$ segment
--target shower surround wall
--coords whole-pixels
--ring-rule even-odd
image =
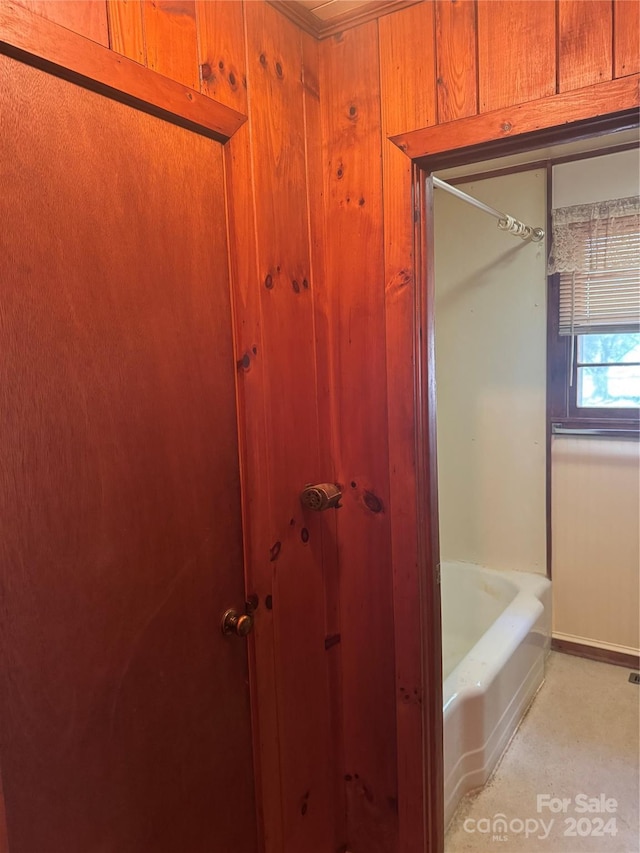
[[[528,243],[498,230],[497,220],[440,190],[435,190],[436,360],[440,538],[442,560],[469,562],[498,569],[546,573],[545,449],[546,243]],[[461,184],[461,190],[538,228],[546,225],[546,172],[540,169]]]
[[[550,638],[550,584],[546,577],[545,380],[546,308],[545,243],[524,242],[498,229],[496,220],[438,189],[435,193],[435,312],[439,502],[443,605],[442,612],[443,662],[445,823],[449,822],[463,794],[486,782],[544,677],[544,661]],[[461,189],[499,210],[506,211],[532,227],[544,227],[546,219],[546,170],[531,170],[463,184]]]

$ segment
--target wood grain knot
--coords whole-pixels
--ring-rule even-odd
[[[280,62],[276,62],[275,67],[276,73],[279,78],[283,78],[283,70],[282,66]]]
[[[213,72],[211,67],[208,63],[204,63],[200,65],[201,80],[204,82],[208,81],[212,76]]]
[[[299,283],[297,280],[293,280],[292,283],[292,288],[295,293],[300,293],[301,288]]]
[[[305,290],[308,290],[310,286],[308,279],[304,278],[306,279],[303,279],[302,285]]]
[[[387,292],[391,294],[396,293],[411,285],[413,279],[410,270],[402,269],[395,274],[391,278],[387,287]]]
[[[259,57],[259,61],[260,63],[263,67],[266,66],[267,62],[266,57],[264,53],[261,53]]]
[[[265,277],[264,285],[266,289],[272,289],[273,287],[273,279],[270,273]]]
[[[364,492],[363,499],[366,506],[370,511],[376,514],[384,512],[384,503],[372,492],[368,490]]]
[[[357,116],[357,108],[356,106],[352,104],[349,108],[349,115],[350,119],[355,119]]]
[[[369,803],[373,803],[374,797],[372,789],[364,782],[362,782],[359,787],[359,789]]]
[[[251,361],[250,362],[250,357],[248,353],[244,353],[241,359],[237,360],[237,365],[238,369],[247,370],[249,369]]]
[[[280,541],[276,541],[270,549],[270,562],[277,560],[281,550],[282,544]]]
[[[232,88],[236,88],[236,82],[237,84],[236,78],[233,72],[230,72],[228,76],[228,80],[230,85]]]
[[[267,610],[272,610],[273,608],[273,596],[270,594],[265,597],[265,606]]]
[[[307,528],[302,528],[300,536],[303,543],[306,544],[309,542],[310,536],[309,532]]]
[[[310,791],[307,791],[302,798],[300,809],[302,816],[305,816],[308,810],[308,802],[310,794]]]
[[[421,698],[418,688],[414,688],[413,691],[410,691],[401,686],[399,689],[400,699],[403,704],[407,704],[422,705]]]

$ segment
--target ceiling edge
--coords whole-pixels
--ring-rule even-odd
[[[347,11],[328,20],[321,20],[306,8],[287,0],[267,0],[268,3],[294,22],[297,26],[318,39],[323,39],[334,35],[344,30],[378,18],[424,1],[425,0],[379,0],[366,7],[359,7],[351,11]]]

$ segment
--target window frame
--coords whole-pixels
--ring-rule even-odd
[[[577,407],[577,358],[571,359],[571,336],[559,335],[559,310],[560,274],[556,273],[548,276],[547,299],[547,406],[550,426],[557,424],[570,429],[622,430],[635,432],[640,438],[640,409],[627,407],[623,408],[603,407]],[[577,334],[574,345],[577,353]],[[573,384],[569,382],[573,370]]]

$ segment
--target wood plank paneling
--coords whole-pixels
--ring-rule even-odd
[[[476,31],[476,0],[436,0],[435,9],[436,32],[437,90],[438,122],[442,123],[476,114],[478,107],[477,54]]]
[[[257,595],[259,603],[255,616],[255,629],[249,640],[249,657],[252,685],[252,707],[255,769],[258,808],[265,853],[278,853],[283,850],[280,760],[280,736],[276,703],[273,610],[267,605],[273,598],[272,568],[269,560],[264,558],[270,547],[270,512],[271,508],[269,458],[265,418],[265,369],[259,282],[256,251],[250,130],[247,122],[225,145],[225,168],[230,270],[236,363],[238,367],[237,383],[239,441],[243,502],[243,530],[247,594]],[[244,53],[244,37],[241,46]]]
[[[400,133],[403,129],[429,126],[436,123],[434,32],[433,3],[422,3],[397,13],[382,18],[378,21],[382,99],[383,128],[385,135]]]
[[[105,0],[16,0],[17,3],[33,13],[41,16],[52,22],[92,40],[97,43],[105,46],[109,46],[109,38],[107,20],[107,9]]]
[[[179,83],[148,71],[135,62],[26,10],[10,0],[4,0],[0,5],[0,51],[55,74],[60,74],[60,69],[65,69],[64,76],[74,82],[137,108],[218,140],[226,140],[241,126],[245,118],[241,113],[209,99],[196,92],[188,91]]]
[[[258,597],[259,605],[255,615],[255,628],[249,644],[249,658],[251,675],[254,757],[260,832],[265,853],[278,853],[284,849],[281,799],[280,738],[275,687],[276,682],[273,609],[267,605],[273,601],[272,565],[264,556],[271,546],[270,527],[271,505],[269,455],[266,428],[266,383],[256,239],[251,139],[248,122],[225,145],[225,166],[229,254],[236,362],[237,366],[238,421],[243,502],[243,528],[247,593]],[[246,51],[242,4],[201,3],[197,8],[198,23],[201,28],[201,58],[219,56],[228,69],[239,68],[245,69]],[[214,86],[217,97],[246,104],[246,90],[218,84],[218,77]],[[212,95],[204,79],[203,92]],[[239,8],[241,12],[240,22],[233,19]],[[211,30],[212,21],[221,26]]]
[[[4,794],[1,770],[0,771],[0,853],[9,853],[8,839],[7,835],[6,820]]]
[[[379,67],[376,23],[370,23],[321,43],[322,108],[327,248],[326,273],[331,295],[330,333],[332,338],[335,421],[338,430],[336,459],[338,480],[345,487],[344,505],[337,515],[341,570],[341,637],[343,672],[343,714],[349,849],[356,853],[391,853],[397,846],[397,775],[396,771],[393,625],[386,385],[382,208]]]
[[[538,0],[530,3],[519,0],[478,0],[478,43],[479,109],[481,113],[552,95],[556,90],[556,43],[555,6],[553,0]]]
[[[245,63],[244,40],[243,4],[226,0],[196,0],[201,88],[202,93],[241,112],[247,113],[247,80]]]
[[[320,467],[312,291],[306,182],[301,35],[294,25],[265,3],[250,3],[245,6],[247,41],[247,71],[253,106],[250,118],[253,152],[255,220],[261,306],[267,405],[267,432],[270,473],[271,525],[270,551],[260,556],[269,563],[272,575],[276,676],[281,755],[284,853],[324,853],[334,842],[331,712],[325,639],[321,528],[324,522],[322,515],[302,511],[299,496],[304,484],[327,479]]]
[[[109,44],[112,50],[142,64],[146,64],[146,54],[143,23],[142,0],[107,0],[109,23]]]
[[[148,67],[193,89],[199,89],[198,51],[196,29],[195,0],[143,0],[144,24]]]
[[[413,245],[414,229],[411,203],[412,163],[388,138],[397,128],[433,125],[436,117],[434,37],[434,8],[432,4],[423,4],[379,20],[380,48],[384,209],[384,253],[388,418],[391,524],[395,637],[399,832],[398,851],[426,850],[423,813],[424,791],[423,706],[420,601],[413,591],[419,586],[417,543],[417,492],[414,426],[416,422],[414,386],[414,335],[407,330],[415,328],[415,293]],[[426,78],[417,71],[421,68],[426,69]]]
[[[636,0],[614,0],[614,77],[619,77],[634,73],[640,72],[640,3]]]
[[[431,156],[459,148],[467,147],[580,121],[610,113],[637,109],[640,100],[639,93],[640,76],[636,74],[566,93],[499,110],[483,115],[462,119],[457,122],[419,130],[394,137],[393,141],[411,158]]]
[[[332,483],[338,480],[335,461],[338,431],[334,420],[335,410],[332,405],[334,365],[330,325],[331,319],[330,308],[333,294],[325,272],[326,233],[323,198],[324,183],[322,149],[321,101],[319,43],[305,32],[302,37],[306,159],[311,255],[311,274],[316,356],[317,394],[317,411],[320,439],[320,465],[324,477]],[[325,641],[331,702],[331,713],[335,811],[335,841],[332,850],[343,850],[347,840],[346,815],[346,788],[344,778],[344,753],[342,711],[342,646],[341,641],[340,572],[337,530],[338,512],[323,513],[322,526],[322,564],[325,606]]]
[[[558,11],[558,42],[559,46],[558,69],[558,92],[564,92],[612,79],[612,0],[559,0]]]

